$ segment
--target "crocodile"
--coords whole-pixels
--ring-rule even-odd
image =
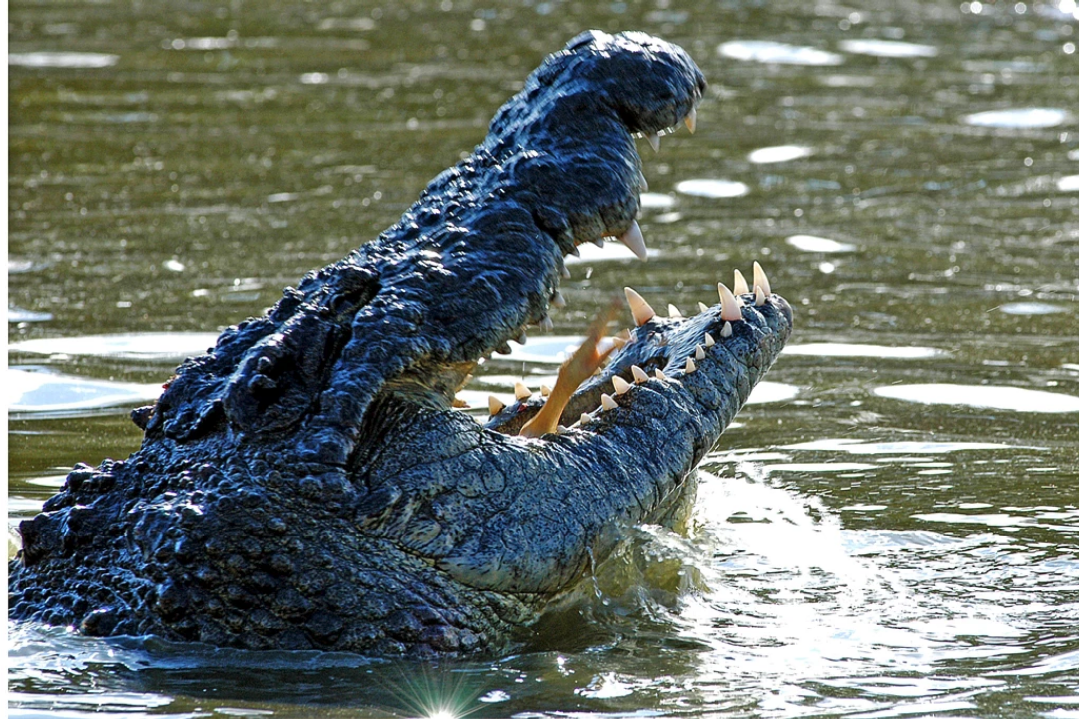
[[[720,283],[718,301],[691,316],[659,317],[637,292],[625,290],[635,325],[621,336],[603,337],[606,317],[600,317],[549,393],[522,393],[509,407],[493,401],[485,422],[455,407],[455,397],[479,364],[533,327],[551,329],[550,310],[566,305],[558,286],[567,275],[565,260],[580,244],[618,238],[644,260],[647,250],[636,218],[645,184],[635,139],[650,142],[684,123],[693,131],[706,80],[684,49],[645,34],[588,31],[548,57],[492,119],[487,136],[466,159],[437,176],[396,224],[339,261],[309,273],[262,316],[228,327],[206,354],[183,361],[155,404],[131,412],[144,440],[128,459],[77,465],[38,515],[19,524],[22,547],[9,564],[9,614],[14,619],[70,626],[90,636],[145,635],[248,649],[309,649],[417,655],[507,651],[518,636],[615,549],[635,523],[657,521],[690,494],[693,472],[779,354],[792,328],[792,310],[756,265],[752,284],[737,272],[732,290]]]

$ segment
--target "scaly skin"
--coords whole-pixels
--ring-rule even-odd
[[[11,617],[76,626],[90,635],[144,634],[249,648],[313,648],[385,653],[498,651],[595,561],[610,553],[626,525],[655,518],[680,494],[686,477],[718,438],[777,355],[791,329],[791,308],[775,294],[744,310],[725,339],[720,305],[685,321],[651,319],[568,399],[561,425],[596,409],[615,374],[633,383],[632,365],[666,374],[634,385],[586,424],[532,438],[516,434],[539,407],[533,399],[505,409],[483,426],[449,407],[477,361],[546,319],[567,255],[580,243],[623,234],[634,247],[641,174],[633,134],[651,135],[692,117],[706,83],[683,50],[646,35],[585,33],[548,59],[493,119],[488,136],[469,158],[435,178],[399,223],[336,263],[308,275],[264,316],[227,329],[207,355],[185,361],[155,406],[132,413],[146,434],[141,448],[126,460],[76,467],[39,516],[22,523],[23,549],[9,567]],[[716,340],[692,373],[685,368],[708,332]]]

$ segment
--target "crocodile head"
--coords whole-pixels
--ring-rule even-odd
[[[493,119],[487,137],[468,158],[436,177],[399,222],[340,261],[309,274],[262,317],[228,328],[206,355],[185,361],[155,406],[132,414],[146,434],[141,449],[126,460],[76,468],[40,516],[22,524],[23,549],[11,565],[10,603],[13,616],[75,625],[92,634],[148,634],[250,648],[316,648],[382,652],[497,649],[614,548],[627,525],[660,517],[683,492],[688,477],[776,358],[791,330],[792,311],[757,268],[752,285],[740,278],[694,317],[659,318],[636,292],[626,292],[635,325],[596,374],[558,385],[551,398],[523,397],[482,424],[453,408],[454,396],[480,361],[535,326],[550,326],[550,308],[562,306],[563,259],[581,244],[617,236],[644,260],[645,244],[635,219],[644,182],[633,135],[642,134],[655,146],[659,134],[684,121],[693,130],[705,80],[682,49],[643,34],[587,32],[548,58]],[[551,407],[551,431],[520,432]]]

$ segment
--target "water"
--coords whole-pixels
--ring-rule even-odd
[[[648,30],[687,47],[711,81],[693,138],[683,130],[663,138],[659,155],[640,142],[649,191],[641,224],[651,253],[646,265],[611,247],[573,264],[554,332],[485,367],[467,396],[480,415],[491,391],[507,400],[519,378],[536,391],[609,296],[632,284],[658,308],[715,301],[715,283],[759,259],[797,311],[794,342],[701,469],[697,500],[675,528],[641,527],[508,657],[416,664],[319,653],[244,653],[134,638],[108,642],[32,625],[9,626],[10,716],[401,716],[1078,717],[1077,296],[1077,27],[1075,2],[868,2],[854,8],[829,2],[481,3],[419,0],[410,4],[326,3],[10,5],[10,238],[9,525],[34,514],[75,462],[127,456],[140,440],[125,413],[167,379],[181,355],[201,352],[219,329],[262,310],[306,271],[336,259],[391,224],[426,182],[480,140],[487,120],[544,55],[584,28]]]

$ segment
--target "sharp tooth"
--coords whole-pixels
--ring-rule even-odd
[[[771,293],[771,289],[770,284],[766,275],[759,263],[755,261],[753,266],[754,274],[754,285],[761,287],[767,298]]]
[[[641,192],[648,192],[649,188],[648,184],[644,175],[639,171],[639,187]]]
[[[674,319],[682,319],[683,317],[679,309],[673,304],[669,304],[667,308],[669,318]]]
[[[592,421],[592,416],[588,413],[582,413],[579,420],[580,425],[585,425]]]
[[[704,336],[704,344],[706,348],[711,347],[715,344],[715,340],[710,333],[706,332]]]
[[[749,292],[749,288],[745,279],[745,278],[737,268],[734,272],[734,279],[733,290],[734,294],[739,295],[745,294]]]
[[[624,291],[628,303],[637,326],[641,326],[655,317],[655,312],[651,307],[641,296],[641,295],[631,288],[625,286]]]
[[[709,307],[702,302],[698,302],[697,304],[700,312],[705,312],[709,310]]]
[[[543,331],[547,332],[551,332],[554,328],[554,324],[549,316],[545,316],[541,321],[539,326]]]
[[[692,135],[696,130],[696,116],[697,118],[696,108],[692,107],[685,117],[684,123]]]
[[[593,244],[601,248],[603,248],[605,244],[605,240],[602,236],[593,240]]]
[[[465,409],[469,407],[468,403],[461,399],[455,397],[452,403],[453,408]]]
[[[570,254],[576,257],[580,258],[580,252],[577,247],[576,245],[571,249]]]
[[[571,274],[568,268],[564,265],[561,270],[561,277],[564,279],[571,279]]]
[[[630,331],[628,328],[624,328],[613,336],[627,341],[631,339]]]
[[[515,382],[514,389],[515,396],[517,400],[521,400],[529,398],[532,394],[528,387],[521,382]]]
[[[519,336],[514,340],[519,344],[524,346],[527,342],[527,333],[523,330]]]
[[[695,372],[697,368],[693,358],[687,358],[686,363],[684,370],[685,373],[688,374]]]
[[[618,405],[612,397],[605,393],[601,393],[601,407],[604,411],[609,410],[616,409]]]
[[[764,305],[766,301],[766,296],[763,289],[760,285],[756,285],[754,289],[755,298],[754,303],[755,306],[759,307]]]
[[[641,368],[636,365],[631,366],[631,371],[634,378],[634,382],[637,384],[645,383],[648,379],[648,375]]]
[[[616,336],[611,338],[611,342],[616,348],[620,349],[624,347],[628,344],[628,340]]]
[[[697,345],[695,352],[695,360],[701,361],[705,359],[705,353],[704,349],[701,345]]]
[[[552,389],[546,385],[541,384],[540,388],[540,392],[542,397],[546,397],[550,396]]]
[[[718,283],[718,290],[722,306],[721,319],[728,321],[737,321],[742,320],[742,315],[739,303],[735,296],[727,286],[722,283]]]
[[[561,425],[557,425],[556,432],[556,434],[562,435],[568,432],[568,428],[566,426],[559,424]]]
[[[618,376],[613,376],[612,381],[616,394],[621,395],[626,393],[630,389],[631,385],[620,377]]]
[[[505,408],[505,404],[491,394],[488,399],[489,414],[493,416],[499,413]]]
[[[565,308],[567,303],[564,297],[561,292],[557,290],[551,299],[550,303],[552,307],[559,309]]]
[[[660,380],[666,381],[667,379],[666,375],[659,369],[655,369],[655,377]]]
[[[622,235],[618,237],[618,240],[631,250],[637,257],[643,261],[647,260],[647,249],[639,226],[636,220],[634,220],[627,231]]]
[[[732,326],[730,322],[725,322],[722,328],[720,333],[722,338],[726,338],[731,337],[732,333]]]
[[[651,133],[646,135],[646,139],[654,151],[654,152],[658,152],[660,148],[660,138],[658,133]]]
[[[503,342],[500,346],[495,349],[495,353],[507,355],[511,354],[512,350],[507,342]]]

